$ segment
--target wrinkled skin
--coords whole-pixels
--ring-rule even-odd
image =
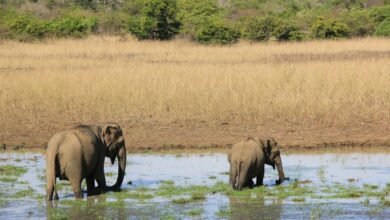
[[[118,124],[112,123],[106,125],[102,128],[96,125],[80,125],[68,130],[58,133],[52,137],[48,143],[46,154],[46,168],[47,190],[47,200],[58,200],[58,195],[55,186],[57,177],[61,180],[69,180],[73,191],[76,198],[82,198],[81,183],[84,178],[86,179],[88,196],[96,193],[95,180],[98,184],[98,188],[99,192],[104,192],[110,190],[119,190],[124,178],[126,165],[126,153],[125,142],[123,137],[122,130]],[[117,156],[118,160],[118,176],[115,184],[107,188],[104,171],[104,163],[105,157],[109,157],[113,164]]]
[[[280,179],[275,182],[280,185],[285,180],[279,148],[276,141],[272,138],[269,138],[265,140],[258,138],[248,137],[246,140],[238,143],[233,146],[228,155],[228,160],[230,164],[230,173],[229,184],[236,190],[241,190],[245,187],[253,187],[254,184],[252,179],[256,177],[256,186],[260,186],[263,185],[264,172],[265,164],[271,165],[275,169],[276,165]]]

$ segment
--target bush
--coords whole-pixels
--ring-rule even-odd
[[[341,38],[348,37],[349,35],[349,30],[346,24],[343,23],[335,20],[331,19],[326,20],[320,17],[320,18],[315,21],[310,28],[312,37],[315,38],[323,39],[330,38],[332,39],[337,38]]]
[[[378,24],[390,17],[390,5],[385,5],[387,6],[372,8],[369,12],[369,16]]]
[[[387,19],[381,22],[377,28],[376,27],[375,34],[377,36],[384,36],[389,37],[390,35],[390,18]]]
[[[250,40],[255,41],[262,41],[267,40],[271,37],[275,27],[276,23],[275,19],[271,17],[253,17],[244,21],[243,33],[244,37]]]
[[[350,36],[357,36],[361,37],[365,36],[370,35],[373,33],[375,24],[373,20],[369,15],[368,11],[366,10],[354,9],[349,11],[342,15],[342,20],[346,23],[348,27],[350,32]]]
[[[57,37],[75,37],[77,38],[86,36],[87,34],[92,32],[96,30],[97,26],[98,23],[96,18],[90,17],[81,17],[67,16],[63,16],[65,17],[60,17],[55,19],[51,21],[47,24],[50,34]]]
[[[224,19],[223,13],[222,9],[217,6],[217,1],[213,0],[182,0],[178,2],[178,18],[183,25],[180,32],[183,34],[188,35],[192,37],[195,37],[197,30],[206,23],[212,20],[220,20]]]
[[[128,27],[128,17],[126,14],[117,12],[112,12],[108,13],[103,14],[105,15],[99,16],[99,32],[110,33],[108,34],[122,33],[127,31]]]
[[[16,16],[8,21],[9,22],[10,36],[8,37],[22,41],[27,41],[38,40],[44,38],[47,32],[46,23],[32,16],[26,15],[16,15]]]
[[[289,22],[283,20],[279,20],[275,23],[272,34],[276,39],[280,41],[295,40],[302,40],[303,38],[303,33],[298,30],[297,26]]]
[[[237,42],[239,37],[240,37],[240,33],[232,27],[222,22],[218,21],[214,21],[212,22],[203,24],[197,31],[195,36],[195,40],[202,43],[209,44],[229,44]]]
[[[129,23],[129,31],[135,35],[139,39],[152,39],[167,40],[172,38],[179,32],[180,24],[176,18],[177,9],[175,0],[151,0],[146,2],[145,6],[142,11],[142,15],[138,17],[131,19]]]

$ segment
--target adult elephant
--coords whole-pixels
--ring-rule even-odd
[[[280,179],[275,182],[278,184],[282,183],[285,179],[280,155],[280,151],[276,141],[272,138],[268,138],[265,140],[258,138],[249,137],[245,140],[234,145],[228,155],[228,160],[230,164],[230,177],[229,182],[232,187],[237,190],[240,190],[244,187],[251,187],[254,185],[252,179],[256,177],[256,186],[263,185],[264,171],[265,164],[271,165],[275,170],[275,164],[277,168]]]
[[[108,190],[118,190],[122,184],[125,173],[126,165],[126,153],[125,142],[122,131],[119,125],[115,123],[109,123],[102,127],[95,125],[80,125],[68,130],[58,133],[51,138],[48,144],[46,156],[47,200],[52,200],[54,195],[54,199],[58,200],[58,195],[55,186],[57,177],[61,180],[69,180],[73,191],[76,198],[82,198],[81,183],[85,177],[87,184],[87,191],[88,195],[92,195],[95,188],[95,180],[97,181],[100,191],[104,192]],[[118,176],[115,184],[107,188],[104,171],[104,163],[105,157],[109,157],[113,165],[116,157],[118,158]]]

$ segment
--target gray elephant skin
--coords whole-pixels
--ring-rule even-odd
[[[280,179],[275,182],[279,184],[285,180],[280,153],[280,150],[274,138],[267,138],[265,139],[249,137],[245,140],[235,144],[228,154],[228,160],[230,164],[230,173],[229,184],[236,190],[241,190],[245,187],[251,187],[254,185],[252,179],[256,177],[256,186],[263,185],[264,172],[265,164],[271,165],[275,169],[276,165]]]
[[[115,123],[109,123],[102,127],[95,125],[80,125],[68,130],[55,134],[50,140],[47,145],[46,158],[47,200],[58,200],[58,194],[55,188],[56,178],[63,180],[69,180],[73,191],[76,198],[82,198],[81,183],[86,178],[88,196],[92,195],[96,192],[95,183],[95,179],[98,184],[98,191],[103,192],[110,190],[119,190],[124,178],[126,166],[126,153],[125,142],[121,127]],[[104,163],[105,157],[109,157],[114,165],[115,158],[118,158],[118,176],[116,182],[113,186],[107,187],[104,172]]]

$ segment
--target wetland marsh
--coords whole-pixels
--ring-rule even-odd
[[[278,178],[277,171],[266,165],[264,181],[265,186],[236,192],[228,186],[228,172],[229,166],[225,152],[205,152],[189,153],[184,151],[176,153],[129,154],[127,158],[127,171],[121,192],[109,192],[103,195],[90,197],[75,201],[68,181],[56,181],[60,200],[49,204],[45,203],[45,157],[43,152],[6,152],[0,153],[0,211],[2,219],[45,218],[54,219],[78,219],[82,218],[93,219],[262,219],[346,219],[384,219],[390,215],[390,152],[325,153],[306,153],[282,154],[285,174],[291,179],[278,186],[274,182]],[[115,183],[117,166],[110,163],[107,158],[105,168],[108,184]],[[87,189],[83,182],[83,190]]]

